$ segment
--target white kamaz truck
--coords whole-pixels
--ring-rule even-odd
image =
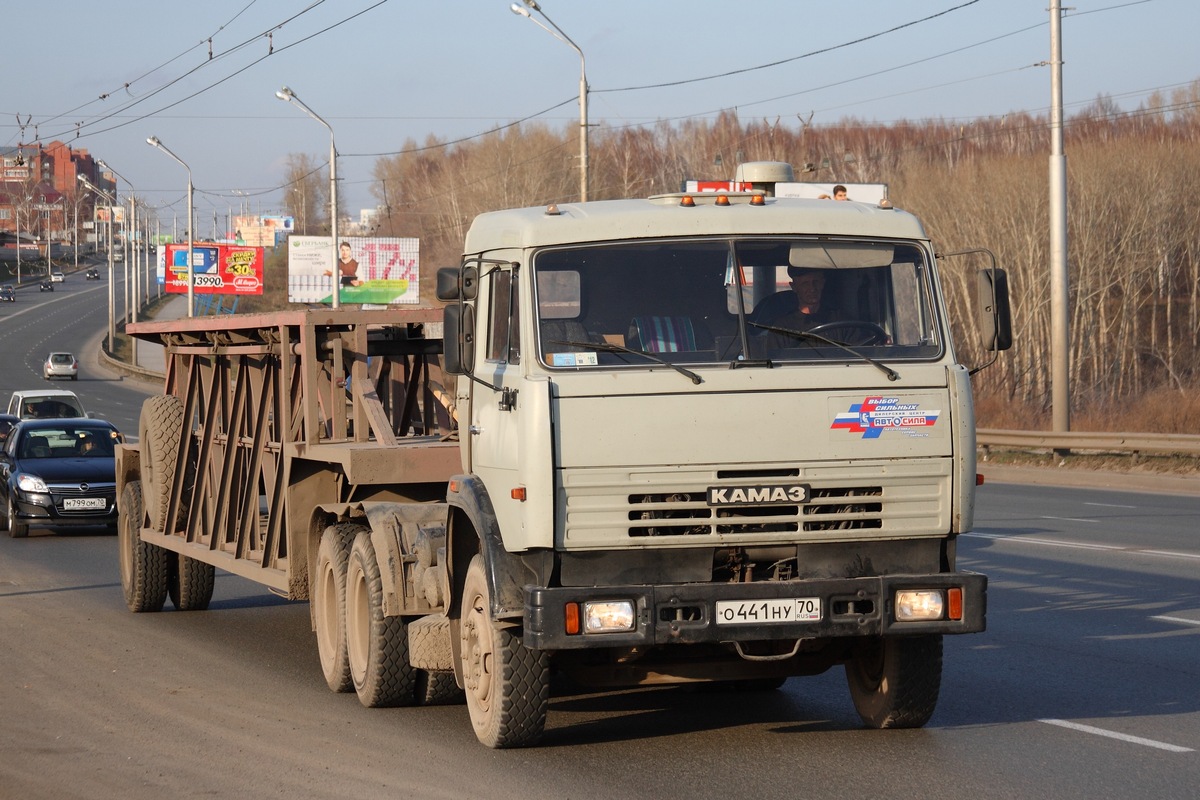
[[[985,629],[986,577],[956,568],[956,537],[972,527],[976,451],[969,371],[955,357],[938,276],[938,258],[918,219],[889,205],[775,198],[774,183],[792,178],[787,164],[757,163],[741,168],[750,191],[689,193],[501,211],[478,216],[467,235],[462,263],[436,276],[444,311],[331,309],[140,323],[129,330],[167,348],[165,391],[144,403],[138,444],[122,447],[118,459],[120,567],[125,599],[133,611],[207,608],[217,567],[254,580],[291,599],[308,599],[325,680],[370,707],[465,701],[479,741],[493,748],[534,744],[544,732],[552,670],[588,687],[707,682],[731,689],[774,690],[788,678],[844,666],[853,703],[867,726],[913,728],[929,720],[939,695],[943,636]],[[988,349],[1011,344],[1004,272],[980,269],[979,322]],[[799,287],[821,284],[816,305]]]

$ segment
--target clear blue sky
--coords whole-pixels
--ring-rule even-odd
[[[327,161],[330,135],[320,124],[274,96],[284,84],[335,129],[346,214],[375,204],[370,177],[376,154],[397,152],[410,139],[467,137],[532,115],[557,128],[578,123],[579,56],[564,43],[509,10],[510,0],[214,0],[183,2],[45,0],[6,15],[0,100],[0,146],[59,139],[105,160],[168,218],[184,211],[184,169],[145,142],[154,135],[192,167],[199,233],[209,230],[204,220],[247,204],[252,211],[277,212],[287,153],[306,153]],[[1049,35],[1047,0],[962,0],[809,2],[794,0],[542,0],[541,7],[586,55],[590,122],[606,127],[711,117],[724,109],[797,127],[800,117],[825,125],[849,117],[876,122],[936,118],[966,120],[1020,111],[1045,115],[1050,98]],[[1156,90],[1168,95],[1200,78],[1195,40],[1200,14],[1195,0],[1063,0],[1064,98],[1068,115],[1103,95],[1130,111]]]

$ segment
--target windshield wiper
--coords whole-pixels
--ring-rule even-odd
[[[625,353],[642,356],[668,367],[691,379],[693,384],[699,384],[703,381],[699,375],[677,364],[668,361],[653,353],[629,348],[611,343],[585,342],[566,340],[546,340],[552,344],[577,347],[604,352]]]
[[[794,337],[800,339],[819,342],[839,348],[873,365],[885,374],[890,381],[896,381],[900,377],[898,373],[886,365],[846,345],[821,335],[805,331],[801,331],[753,322],[748,322],[749,325],[769,331]]]

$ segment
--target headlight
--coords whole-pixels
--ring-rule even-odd
[[[583,603],[584,619],[584,633],[622,632],[635,630],[635,616],[634,605],[632,601],[590,601]]]
[[[944,600],[941,592],[934,590],[901,590],[896,593],[895,604],[897,621],[939,620],[943,618],[944,608]]]
[[[25,473],[19,473],[17,477],[17,484],[19,489],[26,492],[49,493],[48,486],[40,477]]]

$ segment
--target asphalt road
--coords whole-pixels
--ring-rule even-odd
[[[113,536],[102,531],[60,533],[34,529],[26,540],[0,539],[0,798],[302,797],[307,798],[779,798],[1193,798],[1200,776],[1200,497],[1003,483],[992,480],[980,489],[975,532],[959,541],[960,565],[990,575],[988,631],[947,640],[942,699],[928,727],[914,731],[865,731],[857,720],[841,672],[788,681],[780,692],[725,694],[670,688],[593,693],[555,684],[545,744],[536,749],[494,752],[477,744],[463,706],[366,710],[350,695],[332,695],[321,677],[306,604],[286,602],[250,582],[220,572],[210,611],[134,615],[123,606]],[[87,364],[77,387],[90,407],[132,429],[146,385],[109,376]],[[26,337],[51,337],[0,353],[0,375],[71,333],[77,322],[52,335],[30,326]],[[49,320],[87,319],[86,302],[98,303],[104,325],[102,294],[75,306],[55,295],[55,307],[37,316]],[[33,324],[0,313],[0,329],[8,343],[13,324]]]
[[[40,292],[35,284],[18,290],[16,302],[0,304],[0,400],[5,409],[12,390],[48,387],[72,390],[78,394],[85,409],[111,421],[130,438],[135,438],[142,400],[157,389],[154,385],[118,375],[101,366],[98,355],[108,324],[108,279],[87,281],[81,271],[67,274],[65,282],[55,284],[54,292]],[[81,362],[78,380],[45,381],[42,376],[42,364],[51,351],[73,352]],[[124,270],[116,269],[114,291],[117,317],[124,312]]]

